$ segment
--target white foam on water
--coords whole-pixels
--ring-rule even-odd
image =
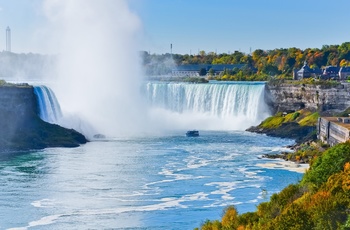
[[[56,219],[57,220],[62,216],[60,215],[50,215],[52,216],[48,216],[44,217],[37,221],[33,221],[29,223],[28,227],[34,227],[48,225],[55,223]]]
[[[239,182],[212,182],[204,184],[207,186],[213,186],[217,188],[217,190],[211,192],[211,194],[222,195],[221,198],[224,200],[233,200],[234,198],[229,193],[234,190],[237,189],[237,184],[239,184]]]
[[[158,183],[163,183],[176,181],[183,180],[189,180],[205,178],[202,176],[193,176],[193,175],[177,173],[178,172],[180,172],[189,168],[189,167],[187,168],[180,168],[176,169],[176,173],[175,171],[167,168],[163,168],[161,172],[157,173],[160,175],[163,175],[167,177],[173,177],[173,179],[162,180],[157,182],[150,183],[147,185]]]
[[[258,203],[258,199],[252,199],[254,200],[250,200],[244,203]]]
[[[160,203],[155,204],[140,206],[134,206],[111,209],[83,209],[68,213],[53,215],[42,217],[41,219],[29,222],[28,226],[8,229],[11,230],[26,230],[29,228],[48,225],[54,224],[59,219],[65,218],[69,218],[73,216],[94,215],[104,215],[117,214],[131,212],[136,212],[153,211],[164,210],[172,208],[188,208],[188,206],[181,204],[183,202],[197,200],[208,200],[208,195],[202,192],[197,193],[185,195],[179,198],[169,197],[165,197],[159,200],[156,200]],[[40,201],[32,203],[39,206]]]
[[[291,172],[304,173],[309,169],[309,164],[301,164],[289,161],[285,161],[281,159],[282,160],[271,160],[271,162],[265,163],[259,163],[255,165],[262,168],[273,169],[279,169],[291,171]]]
[[[257,172],[253,171],[248,171],[248,168],[240,167],[239,166],[238,171],[243,174],[244,177],[252,179],[256,179],[260,181],[264,180],[264,177],[263,176],[259,176],[258,177]]]
[[[218,201],[219,202],[215,202],[209,205],[205,205],[202,207],[207,208],[211,208],[222,207],[226,207],[232,205],[240,205],[244,203],[242,202],[231,202],[233,201],[228,202],[224,202]]]
[[[10,228],[7,230],[27,230],[29,228],[41,226],[44,226],[54,224],[59,218],[63,216],[64,215],[52,215],[44,217],[43,217],[40,219],[35,221],[29,222],[27,226],[23,227],[14,228]]]
[[[41,199],[43,200],[34,201],[30,204],[33,206],[37,208],[41,208],[52,207],[54,204],[55,206],[55,201],[50,199]]]
[[[208,164],[209,166],[210,161],[205,159],[199,158],[193,158],[189,160],[187,164],[187,168],[191,169],[195,169],[207,166]]]
[[[203,192],[198,192],[200,193],[193,194],[188,196],[189,200],[193,201],[194,199],[194,201],[203,200],[208,200],[208,194],[207,194]]]

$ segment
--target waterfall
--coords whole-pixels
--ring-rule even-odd
[[[264,100],[265,83],[247,82],[221,83],[195,84],[187,83],[175,83],[149,82],[144,84],[142,88],[147,116],[147,120],[139,128],[141,132],[155,132],[171,130],[186,130],[190,129],[211,130],[243,130],[257,124],[270,115],[268,108]],[[61,125],[68,128],[73,128],[91,138],[95,134],[100,132],[93,127],[94,123],[91,123],[75,116],[62,116],[61,108],[52,90],[45,86],[35,86],[34,91],[37,96],[40,115],[41,119],[47,122]],[[132,117],[128,119],[132,122]],[[120,113],[124,112],[120,109]],[[131,107],[135,105],[130,104]]]
[[[158,112],[163,111],[163,116],[165,116],[164,110],[168,115],[173,113],[173,118],[187,119],[200,128],[205,129],[226,129],[230,130],[243,129],[247,128],[252,125],[256,125],[269,115],[268,108],[264,100],[264,88],[265,84],[261,82],[246,82],[224,83],[195,84],[185,83],[174,83],[148,82],[144,92],[150,107],[157,110]],[[206,124],[199,124],[201,122]]]
[[[57,124],[62,117],[62,114],[60,106],[53,91],[49,88],[45,86],[35,86],[34,88],[34,92],[37,97],[38,104],[39,108],[39,115],[41,119],[47,122]]]

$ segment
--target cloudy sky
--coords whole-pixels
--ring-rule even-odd
[[[170,52],[170,44],[173,44],[173,53],[188,54],[194,54],[201,50],[208,52],[226,53],[238,50],[247,53],[251,50],[297,47],[302,49],[309,48],[320,48],[324,45],[339,44],[350,40],[350,18],[349,14],[350,0],[222,0],[126,0],[129,7],[130,12],[138,17],[140,22],[139,35],[139,45],[142,50],[160,54]],[[46,38],[42,28],[48,27],[47,16],[43,10],[43,0],[0,0],[0,35],[2,30],[4,35],[0,37],[0,50],[5,50],[5,31],[7,26],[11,26],[12,36],[12,51],[18,53],[25,53],[30,52],[39,53],[56,52],[48,49],[44,44]],[[104,0],[95,0],[103,4]]]

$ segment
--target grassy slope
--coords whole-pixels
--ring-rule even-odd
[[[306,141],[316,139],[316,131],[315,127],[319,114],[316,112],[312,112],[306,109],[298,111],[288,114],[277,113],[277,114],[264,120],[261,124],[256,127],[252,127],[246,130],[254,132],[263,133],[271,136],[275,136],[285,138],[295,139],[297,143],[301,143]]]
[[[282,113],[278,113],[275,115],[264,120],[259,126],[260,127],[268,129],[274,129],[280,127],[283,123],[294,122],[298,123],[301,126],[314,126],[316,125],[319,114],[318,112],[312,112],[308,110],[301,110],[293,113],[290,113],[284,116],[283,115]]]

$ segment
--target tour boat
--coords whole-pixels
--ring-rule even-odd
[[[199,131],[195,130],[190,130],[192,131],[187,131],[186,134],[187,137],[195,137],[199,136]]]

